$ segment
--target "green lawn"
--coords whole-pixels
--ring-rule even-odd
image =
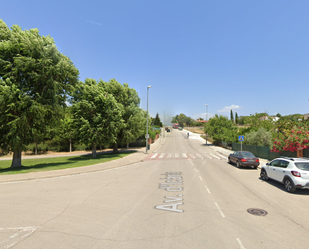
[[[116,154],[97,154],[97,158],[92,158],[92,155],[73,156],[65,157],[46,158],[28,159],[22,159],[22,167],[14,168],[15,169],[10,168],[12,161],[10,160],[0,161],[0,174],[16,174],[34,172],[63,169],[86,166],[107,162],[113,160],[119,159],[128,155],[135,152],[123,152]]]

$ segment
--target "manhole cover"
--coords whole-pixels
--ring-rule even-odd
[[[254,208],[251,208],[247,209],[247,212],[253,215],[260,216],[266,216],[268,214],[267,211],[260,209]]]

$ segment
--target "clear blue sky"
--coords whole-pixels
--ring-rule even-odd
[[[149,92],[149,112],[153,117],[158,112],[162,120],[165,111],[166,123],[170,121],[169,117],[182,113],[193,118],[205,117],[206,109],[204,104],[208,104],[208,118],[215,114],[229,115],[231,109],[240,116],[263,112],[286,115],[297,113],[309,113],[309,14],[309,0],[303,0],[176,0],[101,0],[97,1],[61,0],[46,1],[42,0],[11,0],[1,2],[0,17],[10,27],[15,23],[23,29],[38,28],[41,35],[49,35],[53,37],[59,50],[71,59],[80,72],[80,80],[87,78],[101,79],[107,81],[114,78],[121,83],[127,83],[138,91],[141,101],[141,107],[146,110],[147,96],[147,85],[153,85]]]

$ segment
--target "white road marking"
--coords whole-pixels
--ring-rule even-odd
[[[157,158],[155,157],[159,154],[155,153],[152,157],[151,155],[151,159]]]
[[[162,153],[159,157],[159,158],[163,158],[165,154],[166,153]]]
[[[222,212],[218,204],[215,202],[215,204],[218,210],[223,218],[225,217],[224,213]]]
[[[187,157],[186,153],[182,153],[183,158],[187,158]]]
[[[193,169],[197,172],[200,172],[195,168]]]
[[[192,162],[192,160],[189,160],[192,166],[194,166]]]
[[[202,179],[200,175],[199,176],[199,177],[202,182]]]
[[[209,154],[204,154],[210,159],[211,159],[213,158],[208,155]]]
[[[0,244],[5,244],[2,246],[4,246],[3,248],[7,249],[12,247],[26,237],[27,237],[33,233],[37,228],[38,227],[18,227],[14,228],[0,228],[0,231],[11,230],[17,230],[17,232],[9,237],[9,238],[4,240],[0,242]],[[11,243],[8,245],[4,245],[8,243]]]
[[[175,153],[175,158],[179,158],[179,153]]]
[[[211,153],[210,154],[210,155],[218,159],[219,159],[221,158]]]
[[[172,153],[169,153],[167,157],[167,158],[171,158],[172,157]]]
[[[209,194],[211,194],[210,190],[208,189],[206,185],[205,186],[205,187]]]
[[[236,238],[237,242],[238,242],[241,249],[245,249],[245,248],[240,239],[238,238]]]
[[[203,159],[202,155],[201,155],[198,153],[196,153],[197,157],[198,157],[202,159]]]
[[[193,154],[189,154],[191,158],[195,159],[195,156]]]

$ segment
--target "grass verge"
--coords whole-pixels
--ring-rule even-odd
[[[44,171],[55,170],[87,166],[106,162],[122,158],[130,154],[135,153],[131,151],[129,152],[123,152],[116,154],[97,154],[97,158],[92,158],[92,155],[71,156],[67,157],[42,158],[32,159],[23,159],[21,167],[14,168],[10,168],[12,161],[8,160],[0,161],[0,175],[9,174],[15,174],[35,172]]]

